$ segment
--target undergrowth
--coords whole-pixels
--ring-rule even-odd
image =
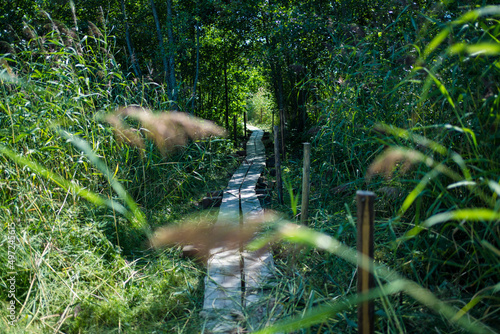
[[[414,13],[406,7],[392,24],[384,29],[373,27],[358,27],[364,34],[333,35],[334,45],[325,56],[329,60],[320,77],[310,78],[322,100],[309,106],[310,130],[301,137],[290,136],[289,146],[296,147],[303,141],[312,141],[311,170],[311,197],[309,207],[309,227],[327,234],[353,248],[356,244],[356,204],[354,198],[357,190],[370,190],[376,193],[375,260],[414,282],[451,307],[456,316],[446,317],[424,301],[412,295],[416,288],[384,293],[375,300],[376,332],[403,333],[422,333],[430,331],[453,333],[499,330],[499,314],[498,281],[500,264],[499,163],[498,135],[499,115],[498,111],[499,43],[498,7],[485,7],[446,21],[438,6],[426,15]],[[341,257],[318,251],[319,243],[306,241],[316,248],[302,248],[292,251],[286,243],[277,250],[277,264],[287,288],[281,300],[292,319],[262,333],[290,330],[353,333],[357,332],[355,304],[341,305],[356,293],[356,266]],[[300,193],[301,165],[300,151],[292,148],[283,169],[290,193]],[[455,322],[468,316],[487,326],[464,327]],[[285,205],[275,207],[293,218],[294,202],[289,195]],[[315,313],[314,305],[324,305],[326,313]],[[377,287],[387,283],[386,278],[379,277]]]
[[[174,247],[160,252],[149,250],[146,233],[120,212],[119,208],[129,204],[116,190],[116,181],[124,187],[145,216],[149,229],[171,223],[200,210],[196,204],[208,190],[222,189],[237,161],[227,154],[233,151],[233,144],[224,138],[192,142],[165,157],[149,140],[143,151],[117,142],[103,116],[121,106],[134,104],[153,109],[167,109],[169,105],[163,87],[153,83],[127,79],[113,57],[112,38],[96,28],[93,35],[78,36],[53,29],[41,32],[26,25],[26,32],[32,36],[28,43],[1,57],[0,138],[2,153],[0,157],[0,219],[2,223],[0,238],[0,258],[11,260],[1,263],[0,327],[11,333],[69,332],[107,332],[194,332],[200,327],[197,314],[203,295],[203,269],[190,260],[182,258],[180,250]],[[15,310],[15,326],[11,326],[8,307],[13,299]],[[15,297],[9,296],[8,279],[15,277]],[[104,163],[112,174],[111,180],[97,164],[95,158]],[[88,151],[74,144],[73,135],[90,147]],[[86,201],[80,196],[85,192],[97,202]]]

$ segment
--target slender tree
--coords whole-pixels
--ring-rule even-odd
[[[224,82],[225,102],[225,125],[226,129],[229,129],[229,91],[228,82],[227,69],[228,61],[226,55],[223,56],[224,62]]]
[[[191,99],[191,112],[193,115],[195,110],[196,92],[199,73],[199,65],[200,43],[200,34],[201,26],[200,28],[198,21],[195,25],[196,50],[196,67],[194,80],[193,87],[193,91]]]
[[[163,78],[165,82],[168,75],[168,69],[169,69],[163,43],[163,37],[161,29],[160,20],[159,20],[155,5],[154,0],[150,0],[151,7],[156,27],[158,41],[161,55],[160,55],[162,59],[164,71],[164,76]],[[172,101],[173,101],[173,97],[171,89],[167,89],[168,98]]]
[[[178,89],[176,81],[175,72],[175,44],[173,32],[172,21],[172,0],[166,0],[167,10],[167,26],[168,48],[168,89],[171,93],[171,99],[175,104],[174,109],[178,108],[176,104],[178,100]]]
[[[130,36],[129,26],[126,12],[125,7],[125,0],[121,0],[121,7],[124,19],[126,30],[126,42],[130,57],[132,67],[134,72],[137,77],[141,77],[141,72],[140,67],[137,60],[137,57],[134,50]]]

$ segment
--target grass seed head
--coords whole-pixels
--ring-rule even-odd
[[[138,120],[141,124],[141,128],[147,138],[153,140],[157,146],[164,155],[178,147],[186,144],[189,139],[195,140],[204,138],[212,135],[221,136],[225,134],[224,130],[211,122],[192,117],[184,113],[164,112],[158,113],[154,113],[147,109],[136,107],[128,107],[119,109],[114,113],[107,116],[105,120],[115,128],[115,133],[120,140],[135,147],[143,148],[144,144],[141,137],[137,132],[132,130],[123,122],[123,118],[129,117]]]
[[[369,181],[373,175],[380,174],[384,174],[386,179],[391,179],[397,167],[400,167],[399,171],[403,174],[407,172],[415,162],[419,160],[419,156],[417,152],[413,150],[405,150],[398,148],[389,148],[374,161],[370,166],[367,172],[366,177]]]
[[[202,259],[206,259],[210,254],[210,250],[221,247],[227,250],[243,247],[252,240],[265,222],[275,221],[277,217],[273,212],[268,213],[250,218],[241,226],[238,217],[224,221],[218,220],[216,224],[206,220],[196,220],[174,227],[167,226],[158,229],[150,241],[150,245],[155,248],[176,245],[190,245],[197,250],[196,256]]]

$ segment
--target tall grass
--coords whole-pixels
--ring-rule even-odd
[[[438,25],[422,22],[431,17],[447,17],[438,6],[427,18],[417,19],[407,7],[385,30],[363,27],[366,37],[332,34],[334,43],[326,56],[329,60],[321,77],[312,78],[322,99],[310,108],[309,114],[318,124],[309,133],[312,144],[310,226],[337,239],[347,246],[355,245],[354,195],[356,190],[374,190],[378,196],[376,204],[375,259],[398,273],[397,277],[413,282],[396,289],[381,276],[372,296],[376,303],[376,328],[382,332],[417,333],[432,330],[450,333],[498,330],[498,279],[500,272],[499,203],[498,101],[499,7],[484,7]],[[321,253],[323,239],[305,238],[306,232],[300,231],[292,237],[315,247],[288,256],[285,247],[280,252],[290,292],[282,296],[284,305],[294,304],[285,312],[296,317],[262,333],[296,330],[356,332],[354,305],[360,301],[353,290],[355,278],[355,261],[346,261],[345,254],[337,248],[329,250],[340,257]],[[292,181],[293,189],[299,189],[300,163],[292,158],[285,167],[285,176]],[[426,28],[419,31],[413,29],[419,25]],[[467,319],[475,319],[467,324],[460,321]]]
[[[119,143],[102,117],[120,106],[134,104],[153,109],[165,108],[168,104],[161,85],[126,78],[113,56],[112,37],[94,26],[91,34],[84,35],[52,22],[47,31],[26,25],[27,43],[12,48],[12,53],[1,55],[0,100],[0,220],[3,224],[0,234],[0,257],[8,259],[8,226],[15,227],[15,252],[14,271],[2,261],[0,279],[1,327],[10,333],[71,332],[150,332],[154,331],[189,332],[199,327],[197,316],[190,315],[201,303],[202,272],[191,260],[182,259],[177,247],[157,253],[147,249],[146,238],[149,230],[178,219],[186,213],[198,210],[194,204],[206,191],[221,187],[226,177],[225,171],[237,162],[227,156],[233,145],[222,139],[193,142],[177,152],[165,158],[152,142],[147,140],[144,151]],[[7,326],[7,306],[11,299],[15,301],[15,326]],[[15,274],[15,299],[8,296],[7,281],[12,270]]]

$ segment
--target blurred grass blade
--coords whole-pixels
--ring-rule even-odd
[[[426,59],[443,41],[447,38],[451,31],[452,30],[448,27],[444,29],[426,46],[426,47],[423,54],[423,58]]]
[[[422,225],[416,226],[406,233],[402,239],[410,238],[416,236],[423,230],[434,225],[450,221],[469,221],[473,222],[484,221],[496,221],[500,220],[500,213],[489,209],[463,209],[437,214],[431,217],[425,221]]]
[[[440,32],[426,47],[423,54],[423,58],[425,59],[440,45],[441,45],[451,32],[453,26],[462,25],[466,23],[476,21],[479,17],[491,15],[500,15],[500,6],[487,6],[482,8],[470,11],[466,13],[453,22],[447,27]]]
[[[471,45],[463,43],[459,43],[450,47],[449,54],[461,54],[465,53],[471,56],[478,56],[480,55],[491,56],[500,55],[500,44],[496,43],[480,43]]]
[[[129,218],[135,227],[142,229],[150,236],[151,234],[144,215],[130,195],[116,179],[113,173],[107,166],[93,151],[89,144],[79,137],[64,130],[58,129],[59,133],[77,148],[83,151],[83,152],[87,157],[104,175],[117,194],[127,205],[131,211],[133,215],[127,214],[127,218]]]
[[[403,277],[393,270],[375,261],[373,267],[369,265],[363,266],[363,268],[372,272],[375,276],[395,285],[388,285],[390,292],[392,288],[396,292],[402,290],[416,300],[427,307],[442,315],[450,321],[455,323],[473,333],[495,333],[491,329],[471,316],[467,317],[457,317],[457,312],[455,308],[438,299],[432,292],[416,283]],[[350,262],[355,265],[365,263],[365,261],[358,261],[358,257],[363,257],[364,255],[343,244],[336,239],[327,235],[313,230],[306,227],[288,223],[281,225],[280,233],[282,238],[288,241],[305,244],[334,254]],[[374,295],[370,295],[369,299],[377,298],[385,294],[378,295],[375,288]],[[312,319],[315,319],[316,314],[311,314]],[[274,331],[262,333],[276,333]],[[385,295],[389,294],[386,290]]]
[[[458,221],[469,221],[473,222],[484,221],[496,221],[500,220],[500,213],[489,209],[476,208],[472,209],[464,209],[456,210],[435,215],[426,220],[423,224],[426,227],[430,227],[437,224],[453,220]]]
[[[35,162],[29,160],[21,156],[9,149],[1,145],[0,146],[0,153],[8,157],[16,163],[27,167],[37,174],[50,181],[54,182],[66,190],[69,190],[98,206],[106,206],[126,216],[129,214],[127,209],[125,208],[119,203],[115,201],[106,199],[97,194],[86,189],[85,188],[63,178],[47,169],[43,166]]]
[[[399,211],[398,215],[401,216],[406,212],[411,205],[422,192],[429,183],[436,177],[440,174],[440,168],[435,167],[421,179],[419,183],[408,195],[404,201]]]
[[[488,180],[488,185],[492,191],[493,191],[495,195],[500,196],[500,184],[497,182],[495,182],[490,180],[489,182]]]
[[[347,310],[362,302],[394,294],[401,291],[404,286],[401,281],[395,281],[381,287],[370,290],[367,294],[361,295],[355,295],[329,305],[319,306],[310,311],[306,312],[304,315],[292,317],[291,319],[284,320],[271,326],[253,333],[258,334],[288,333],[328,321],[328,319],[343,311]]]
[[[464,186],[476,186],[477,184],[476,182],[472,181],[461,181],[459,182],[458,182],[451,184],[447,186],[447,189],[451,189]]]
[[[461,25],[468,22],[472,22],[477,20],[479,18],[484,16],[495,15],[500,15],[500,6],[485,6],[485,7],[474,10],[471,11],[466,13],[460,17],[456,20],[451,23],[454,25]]]

